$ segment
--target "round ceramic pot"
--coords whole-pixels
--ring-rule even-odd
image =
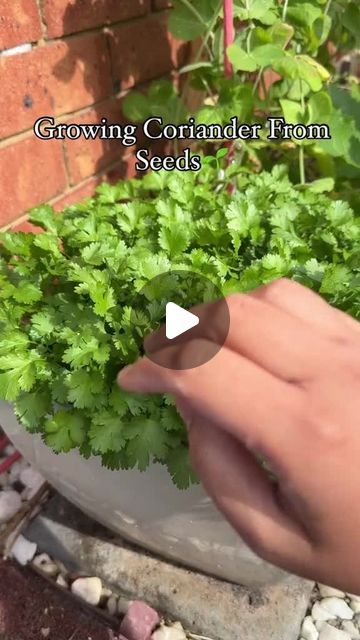
[[[282,571],[266,563],[254,555],[218,511],[200,486],[194,486],[185,491],[180,491],[173,485],[166,468],[159,464],[153,464],[146,472],[132,471],[112,471],[102,467],[100,459],[95,456],[87,460],[81,457],[77,451],[56,455],[43,443],[40,436],[27,433],[17,420],[11,406],[0,402],[0,424],[13,443],[29,462],[34,465],[57,490],[84,512],[125,538],[147,549],[184,565],[235,583],[254,586],[278,581],[286,576]]]

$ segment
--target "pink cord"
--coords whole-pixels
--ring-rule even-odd
[[[14,462],[21,458],[21,454],[19,452],[15,451],[12,455],[5,459],[3,463],[0,464],[0,475],[5,472],[11,467]]]
[[[234,39],[234,25],[233,4],[233,0],[223,0],[224,22],[224,47],[225,51],[224,60],[225,76],[230,78],[233,72],[233,68],[227,54],[227,48],[233,43]]]

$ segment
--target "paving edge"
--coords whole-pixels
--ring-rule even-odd
[[[171,619],[179,620],[187,630],[209,637],[213,640],[291,640],[297,640],[302,620],[307,608],[313,583],[292,577],[280,583],[261,588],[248,588],[228,583],[172,564],[126,543],[96,524],[59,496],[55,496],[40,515],[32,522],[25,534],[27,538],[37,542],[39,549],[57,558],[73,571],[99,576],[108,587],[131,600],[140,598]]]

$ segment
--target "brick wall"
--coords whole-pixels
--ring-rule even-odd
[[[33,134],[34,120],[45,115],[55,117],[57,122],[89,123],[98,121],[105,116],[111,122],[122,122],[121,103],[124,94],[136,86],[145,86],[150,80],[165,75],[184,62],[187,53],[186,46],[172,38],[167,32],[166,21],[169,4],[168,0],[0,0],[0,228],[23,222],[28,208],[49,200],[58,208],[92,194],[100,180],[132,175],[134,170],[134,151],[126,151],[118,141],[59,141],[40,141]]]

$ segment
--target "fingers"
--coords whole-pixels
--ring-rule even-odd
[[[278,379],[254,363],[229,349],[223,347],[215,357],[200,367],[185,370],[169,369],[160,366],[145,358],[120,372],[118,379],[120,386],[129,391],[145,393],[170,393],[186,401],[193,411],[218,424],[224,430],[243,442],[249,449],[261,452],[275,463],[285,459],[284,450],[288,451],[293,439],[292,432],[302,398],[302,391]],[[187,357],[186,350],[192,348],[199,350],[208,348],[206,341],[197,340],[187,344],[168,348],[164,356],[175,368],[177,363],[181,369],[181,360]]]
[[[282,278],[260,287],[249,294],[253,297],[264,302],[274,305],[292,316],[294,316],[322,332],[326,332],[329,337],[337,338],[343,336],[350,330],[360,332],[360,323],[349,316],[328,304],[322,297],[306,287],[292,280]]]
[[[242,355],[274,375],[284,380],[303,381],[328,364],[328,341],[318,332],[314,332],[313,327],[299,318],[255,295],[234,294],[227,299],[230,316],[230,329],[224,345]],[[191,338],[200,338],[215,342],[221,334],[223,319],[223,302],[204,305],[193,310],[200,318],[200,323],[191,333]],[[152,351],[164,348],[167,342],[163,330],[147,340],[145,346]],[[185,333],[176,344],[184,344],[190,339]]]
[[[298,570],[299,558],[303,562],[307,559],[311,551],[311,545],[301,525],[283,511],[277,500],[274,485],[252,455],[237,441],[231,436],[202,418],[194,416],[189,433],[189,441],[192,463],[207,492],[225,516],[251,548],[261,556],[269,561],[285,567],[293,566],[296,558]]]

